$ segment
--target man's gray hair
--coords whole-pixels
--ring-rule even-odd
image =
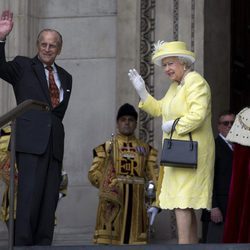
[[[63,41],[62,36],[57,30],[47,28],[42,30],[41,30],[38,35],[37,38],[37,45],[40,43],[41,39],[42,36],[44,32],[53,32],[57,34],[58,36],[58,47],[61,48],[62,48]]]

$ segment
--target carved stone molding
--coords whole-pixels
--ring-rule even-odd
[[[179,0],[173,0],[173,40],[178,40],[178,35],[179,31],[178,27],[179,17]]]
[[[191,5],[191,51],[194,51],[195,41],[195,0],[192,0]]]
[[[141,35],[140,44],[140,72],[145,82],[147,88],[150,94],[154,96],[154,66],[151,61],[152,47],[155,41],[155,0],[141,0],[141,24],[140,37]],[[153,118],[143,111],[140,110],[139,115],[139,138],[147,142],[152,144],[154,140],[154,127]]]

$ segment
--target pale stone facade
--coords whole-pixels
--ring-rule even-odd
[[[64,120],[66,135],[64,167],[69,177],[68,196],[59,202],[56,216],[58,224],[55,229],[55,237],[54,244],[61,245],[68,245],[91,244],[95,221],[98,192],[90,184],[87,178],[87,174],[92,160],[92,148],[103,142],[115,132],[115,117],[117,108],[126,101],[137,106],[138,98],[128,79],[127,73],[130,68],[144,69],[141,61],[143,52],[141,50],[143,36],[141,32],[144,20],[148,21],[147,25],[150,29],[151,41],[147,41],[150,45],[153,40],[164,40],[168,41],[179,39],[185,41],[190,49],[196,53],[197,61],[194,68],[203,75],[204,71],[204,0],[77,0],[45,0],[41,1],[23,0],[1,0],[0,5],[0,11],[10,8],[14,13],[14,29],[7,40],[6,54],[9,60],[18,54],[34,57],[36,36],[41,29],[46,27],[56,29],[62,34],[64,42],[62,53],[58,58],[57,63],[69,71],[73,76],[73,88],[69,107]],[[174,218],[170,211],[164,211],[157,217],[155,226],[156,232],[154,241],[175,241],[175,231]],[[168,87],[168,83],[165,77],[158,68],[151,67],[149,82],[153,87],[154,95],[158,98],[162,97]],[[6,112],[15,106],[12,88],[0,80],[0,115]],[[160,150],[161,144],[160,118],[149,123],[151,130],[149,141]],[[0,223],[0,246],[7,242],[7,230],[5,225]],[[151,7],[151,18],[146,18],[141,10],[146,6]],[[140,127],[146,121],[141,120]],[[228,105],[228,98],[223,102]],[[219,93],[218,98],[224,95]]]

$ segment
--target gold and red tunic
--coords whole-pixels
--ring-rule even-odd
[[[157,150],[133,136],[127,136],[117,135],[112,141],[108,141],[97,147],[93,150],[93,162],[88,175],[90,182],[99,189],[99,203],[97,212],[95,233],[94,234],[94,242],[104,244],[146,244],[147,240],[148,222],[146,210],[145,193],[145,185],[150,179],[156,184],[158,176],[157,155]]]

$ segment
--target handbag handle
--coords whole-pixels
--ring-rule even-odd
[[[179,122],[180,118],[180,117],[176,119],[175,119],[171,129],[170,139],[168,144],[168,148],[170,148],[172,143],[172,139],[173,133],[178,122]],[[190,150],[193,150],[193,142],[191,132],[189,132],[188,135],[189,135],[190,143]]]

